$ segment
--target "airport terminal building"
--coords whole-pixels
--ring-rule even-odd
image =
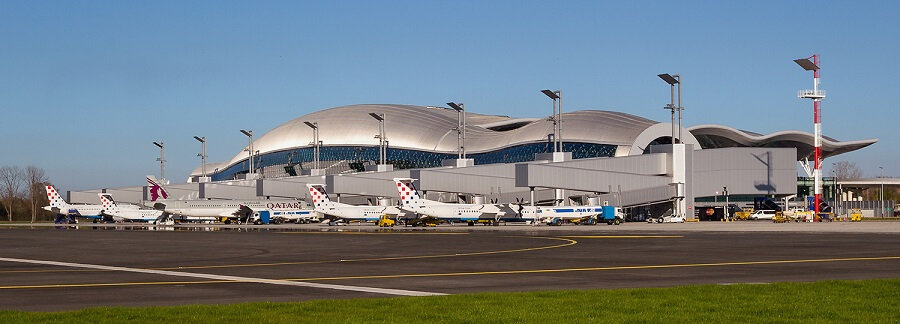
[[[315,112],[289,121],[271,130],[254,141],[254,171],[268,178],[275,178],[298,175],[314,167],[313,129],[304,123],[316,123],[319,131],[320,151],[320,166],[326,175],[366,171],[366,166],[375,165],[379,159],[379,121],[371,117],[370,113],[383,114],[387,144],[386,161],[396,169],[410,169],[440,167],[443,161],[457,158],[459,145],[457,137],[458,113],[448,108],[401,105],[351,105]],[[647,153],[652,145],[671,144],[671,125],[620,112],[585,110],[561,114],[563,151],[571,153],[571,159],[632,156]],[[465,148],[468,157],[477,165],[534,161],[536,154],[553,152],[553,122],[547,118],[520,118],[467,113]],[[720,125],[700,125],[683,130],[683,144],[693,144],[694,149],[738,147],[780,147],[797,148],[797,161],[812,157],[812,133],[788,131],[764,135]],[[245,148],[229,161],[206,165],[212,181],[243,179],[241,175],[249,172],[249,148]],[[822,150],[826,157],[858,149],[871,144],[876,140],[844,142],[825,137]],[[196,182],[203,172],[199,167],[192,172],[190,181]]]
[[[207,178],[203,178],[202,167],[195,169],[186,183],[169,185],[176,198],[207,199],[247,199],[288,198],[309,199],[305,183],[323,183],[339,199],[358,204],[396,203],[397,193],[390,179],[408,177],[418,179],[417,186],[431,199],[454,202],[493,201],[504,203],[522,200],[543,204],[583,205],[604,203],[625,207],[650,207],[654,213],[674,213],[692,217],[696,201],[708,200],[727,191],[732,196],[790,197],[797,194],[797,161],[812,160],[814,140],[812,133],[792,130],[761,134],[721,125],[699,125],[678,130],[670,122],[660,122],[621,112],[586,110],[562,113],[559,133],[563,151],[554,153],[554,123],[552,118],[524,118],[466,113],[465,126],[461,128],[460,112],[448,108],[405,105],[351,105],[314,112],[289,121],[258,137],[229,161],[206,164]],[[822,152],[825,158],[862,148],[875,143],[875,139],[844,141],[823,137]],[[145,187],[99,189],[114,193],[121,201],[138,202],[148,200]],[[72,201],[93,202],[98,190],[69,193]],[[319,150],[319,169],[315,168],[315,128],[318,132]],[[682,136],[680,143],[673,144],[672,131]],[[465,148],[466,159],[460,159],[460,146]],[[457,137],[465,130],[464,145]],[[384,164],[380,164],[382,147],[384,142]],[[251,173],[250,152],[254,153]]]

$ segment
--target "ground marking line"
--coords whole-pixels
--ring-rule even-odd
[[[713,263],[682,264],[627,266],[584,268],[525,270],[445,273],[419,274],[383,275],[336,277],[309,278],[279,279],[284,281],[299,282],[334,280],[373,279],[405,278],[414,277],[433,277],[456,276],[515,274],[544,273],[586,271],[605,271],[639,269],[657,269],[687,267],[700,267],[746,265],[803,263],[830,262],[898,260],[900,256],[887,256],[883,257],[867,257],[845,258],[819,259],[791,260],[757,261]],[[225,280],[215,280],[217,281],[149,282],[101,283],[89,284],[56,284],[12,286],[0,286],[0,289],[51,288],[70,287],[122,286],[139,285],[166,285],[189,284],[228,283],[237,283],[245,281]]]
[[[828,259],[779,260],[767,261],[754,261],[711,263],[681,264],[648,265],[628,266],[599,267],[579,268],[545,269],[472,272],[438,273],[414,274],[384,275],[353,276],[337,277],[301,278],[291,278],[282,280],[299,281],[349,280],[356,279],[378,279],[399,278],[422,277],[438,277],[461,276],[485,275],[520,274],[543,273],[556,273],[586,271],[600,271],[623,270],[646,269],[660,269],[673,268],[727,266],[779,264],[830,262],[853,261],[872,261],[895,260],[900,259],[900,256],[887,256],[885,257],[832,258]]]
[[[40,260],[36,260],[0,257],[0,261],[72,267],[104,270],[129,272],[176,276],[229,281],[244,282],[303,287],[338,290],[356,291],[363,292],[407,296],[423,296],[446,295],[441,293],[437,293],[407,290],[365,287],[314,283],[290,281],[283,280],[208,274],[146,269],[111,266],[98,265],[64,262]]]
[[[577,241],[570,239],[554,237],[528,236],[508,236],[511,237],[517,237],[538,238],[543,239],[565,241],[565,243],[547,246],[506,250],[456,253],[452,254],[426,255],[371,258],[331,260],[321,261],[305,261],[245,264],[221,265],[193,266],[154,268],[147,268],[153,270],[171,270],[194,269],[228,268],[249,267],[275,266],[284,265],[321,264],[328,263],[351,262],[377,261],[418,259],[433,258],[450,257],[497,254],[522,252],[565,247],[577,244]],[[58,270],[16,270],[0,271],[0,273],[32,273],[55,272],[80,272],[97,271],[96,269],[84,270]]]
[[[167,281],[145,282],[130,282],[108,283],[84,283],[62,284],[50,284],[30,285],[8,286],[0,286],[0,289],[24,289],[47,288],[67,288],[90,287],[103,287],[126,286],[164,285],[202,284],[223,283],[246,283],[241,281],[210,280],[208,281]]]
[[[573,238],[596,239],[632,239],[655,238],[682,238],[685,236],[677,235],[596,235],[592,236],[588,235],[582,236],[572,235],[574,236],[558,236],[564,238]]]

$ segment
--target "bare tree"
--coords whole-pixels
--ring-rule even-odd
[[[13,206],[20,195],[24,177],[24,172],[19,166],[4,166],[0,168],[0,193],[4,202],[4,204],[7,210],[7,216],[9,221],[12,221],[13,215]]]
[[[833,168],[835,173],[835,177],[839,180],[843,180],[860,179],[862,176],[862,172],[860,168],[853,162],[845,161],[840,161],[835,163]]]
[[[28,188],[31,210],[31,222],[35,223],[38,212],[38,205],[42,198],[45,197],[44,185],[48,180],[43,169],[32,165],[28,165],[25,170],[25,181]]]

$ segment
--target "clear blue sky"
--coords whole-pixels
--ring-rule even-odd
[[[181,182],[199,163],[199,145],[191,136],[207,136],[209,162],[231,159],[246,143],[239,129],[252,129],[260,135],[286,121],[314,111],[349,104],[374,103],[440,105],[448,101],[463,101],[472,112],[528,117],[548,116],[552,105],[538,90],[557,87],[565,92],[565,110],[595,109],[621,111],[664,122],[669,117],[662,107],[668,100],[668,86],[656,77],[659,72],[680,73],[684,78],[685,126],[714,123],[765,133],[783,130],[812,130],[812,102],[796,98],[796,90],[811,88],[811,76],[790,60],[818,53],[822,56],[822,88],[829,92],[823,107],[824,134],[842,140],[879,138],[879,144],[825,161],[849,160],[858,164],[867,176],[878,175],[878,165],[884,165],[886,175],[900,176],[900,146],[895,132],[900,122],[896,97],[900,52],[900,2],[836,1],[618,1],[318,1],[314,2],[146,1],[4,1],[0,7],[0,109],[2,113],[0,165],[38,165],[62,190],[142,185],[142,176],[159,173],[155,140],[167,143],[168,177]]]

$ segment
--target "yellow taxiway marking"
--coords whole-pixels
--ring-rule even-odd
[[[685,236],[677,235],[605,235],[601,236],[559,236],[565,238],[571,238],[594,239],[633,239],[656,238],[682,238]]]
[[[268,263],[241,264],[221,265],[189,266],[173,267],[147,268],[154,270],[173,270],[196,269],[225,268],[254,267],[271,266],[292,265],[315,264],[346,262],[380,261],[393,260],[403,260],[433,258],[452,257],[514,253],[566,247],[579,243],[572,239],[553,237],[527,236],[507,236],[510,237],[519,237],[534,238],[550,240],[564,241],[564,243],[546,246],[505,250],[472,252],[430,255],[405,256],[389,257],[368,258],[313,261],[280,262]],[[106,271],[104,270],[70,269],[63,269],[53,270],[47,269],[45,270],[14,270],[0,271],[0,273],[33,273],[56,272],[76,272],[99,271]]]
[[[469,276],[484,275],[504,275],[546,273],[558,273],[588,271],[604,271],[650,269],[660,269],[694,267],[737,266],[754,265],[788,264],[811,263],[871,261],[900,260],[900,256],[885,256],[881,257],[863,257],[841,258],[785,260],[760,261],[746,261],[711,263],[675,264],[598,267],[550,269],[517,270],[497,271],[469,272],[434,273],[412,274],[352,276],[279,279],[273,280],[294,281],[314,281],[337,280],[372,279],[427,277]],[[64,284],[27,285],[11,286],[0,286],[0,289],[65,288],[70,287],[94,287],[117,286],[162,285],[200,284],[223,283],[241,283],[245,281],[212,280],[203,281],[175,281],[139,282]]]
[[[380,275],[334,277],[304,278],[284,279],[290,281],[309,281],[332,280],[367,279],[403,278],[416,277],[435,277],[458,276],[489,275],[512,274],[553,273],[569,272],[590,271],[628,270],[641,269],[660,269],[673,268],[696,267],[731,266],[750,265],[784,264],[803,263],[828,262],[851,261],[867,261],[890,260],[900,259],[900,256],[889,256],[885,257],[869,257],[847,258],[815,259],[791,260],[755,261],[732,262],[710,263],[678,264],[650,265],[601,267],[575,268],[549,269],[518,270],[498,271],[470,272],[437,273],[417,274]]]

